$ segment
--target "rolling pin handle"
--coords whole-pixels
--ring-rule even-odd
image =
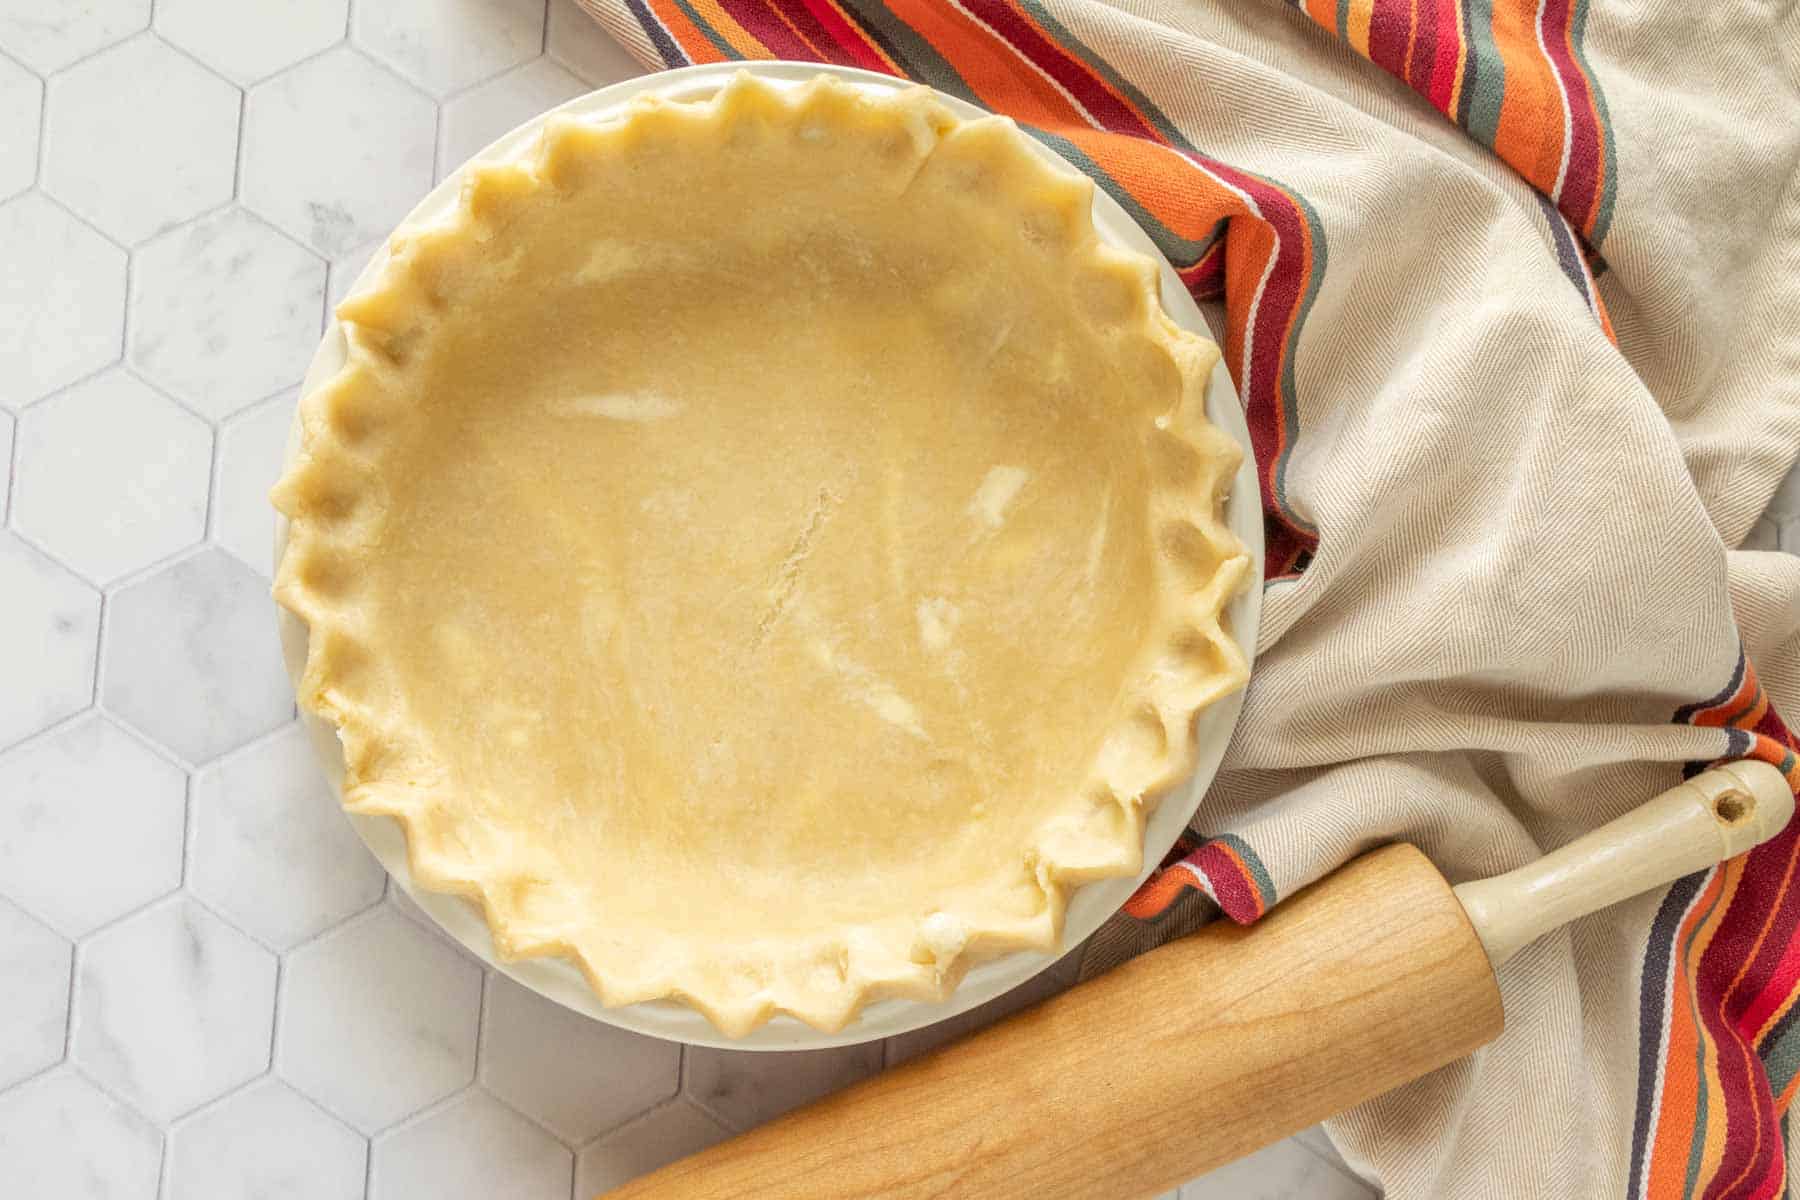
[[[1534,862],[1500,876],[1461,884],[1454,889],[1495,968],[1538,937],[1571,921],[1746,852],[1785,829],[1794,813],[1794,794],[1781,772],[1765,762],[1743,760],[1708,770]]]

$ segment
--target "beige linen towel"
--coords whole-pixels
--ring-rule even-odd
[[[648,65],[772,57],[839,62],[911,77],[1013,116],[1090,172],[1140,219],[1214,318],[1252,426],[1271,550],[1258,664],[1240,727],[1189,843],[1088,948],[1087,974],[1223,911],[1246,922],[1363,849],[1395,838],[1415,841],[1454,881],[1507,870],[1609,819],[1707,761],[1750,754],[1777,763],[1800,786],[1792,736],[1775,713],[1800,711],[1800,558],[1736,550],[1800,447],[1800,7],[1747,0],[1691,5],[1565,0],[1311,0],[1307,3],[1031,0],[581,0]],[[1587,920],[1531,947],[1502,972],[1508,1031],[1488,1050],[1334,1121],[1329,1131],[1351,1164],[1396,1197],[1764,1197],[1786,1188],[1785,1111],[1800,1080],[1800,839],[1793,830],[1750,856]]]

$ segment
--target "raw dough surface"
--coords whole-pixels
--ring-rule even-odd
[[[484,902],[503,955],[571,954],[608,1004],[678,995],[737,1033],[782,1010],[836,1029],[871,995],[944,996],[972,956],[1055,942],[1067,885],[1140,868],[1143,809],[1189,769],[1193,712],[1242,683],[1245,660],[1217,621],[1249,563],[1218,517],[1237,447],[1205,421],[1202,395],[1217,350],[1165,319],[1150,264],[1095,240],[1089,184],[1037,161],[1007,121],[956,122],[923,93],[877,99],[822,79],[795,93],[741,79],[708,104],[641,103],[604,125],[554,118],[530,159],[472,169],[454,220],[397,234],[382,275],[341,307],[350,363],[303,402],[304,448],[276,493],[294,526],[276,593],[312,631],[303,703],[338,724],[346,743],[348,806],[401,818],[420,880]]]

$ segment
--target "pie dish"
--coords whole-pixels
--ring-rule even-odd
[[[873,996],[942,999],[979,957],[1054,944],[1071,887],[1139,872],[1146,810],[1194,767],[1194,714],[1241,684],[1248,664],[1220,615],[1251,575],[1251,556],[1220,518],[1240,452],[1205,416],[1205,391],[1218,351],[1163,314],[1154,265],[1095,236],[1087,181],[1051,168],[1007,121],[959,119],[925,90],[879,94],[822,78],[795,90],[741,77],[702,102],[643,99],[610,120],[550,119],[532,153],[468,170],[460,202],[444,219],[397,232],[381,270],[342,304],[346,361],[302,402],[302,444],[274,496],[291,523],[275,593],[309,630],[300,702],[339,731],[347,809],[400,822],[416,882],[481,904],[500,958],[569,957],[606,1005],[676,997],[736,1035],[780,1012],[838,1030]]]

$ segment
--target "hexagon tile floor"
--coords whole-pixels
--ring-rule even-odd
[[[0,504],[0,1194],[40,1200],[412,1197],[547,1200],[589,1195],[932,1045],[945,1029],[846,1050],[786,1056],[686,1050],[588,1022],[483,969],[394,893],[324,792],[294,718],[267,597],[271,519],[264,495],[276,471],[299,380],[325,316],[379,239],[434,179],[519,119],[637,69],[565,0],[201,0],[0,0]],[[1367,1197],[1316,1130],[1182,1188],[1183,1198]],[[1792,479],[1752,544],[1800,550],[1800,490]],[[1011,1004],[1062,985],[1050,976]]]

